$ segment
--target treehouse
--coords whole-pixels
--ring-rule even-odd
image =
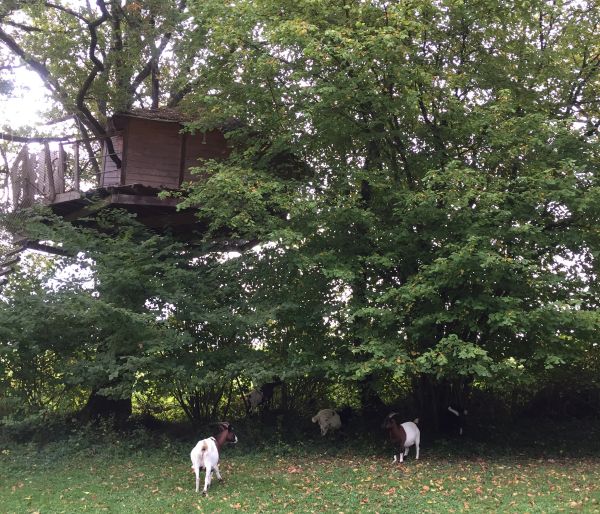
[[[110,145],[103,140],[81,140],[59,144],[53,150],[47,142],[36,152],[32,152],[25,144],[10,171],[12,190],[12,206],[17,210],[39,203],[48,204],[55,213],[71,221],[90,215],[90,210],[106,207],[119,207],[136,214],[139,220],[153,228],[171,227],[174,231],[184,232],[192,228],[196,222],[193,212],[176,211],[177,198],[159,198],[158,192],[177,190],[184,181],[202,180],[202,175],[192,175],[190,168],[201,166],[203,160],[224,158],[229,152],[223,130],[216,130],[193,134],[182,132],[185,119],[178,111],[162,109],[158,110],[141,110],[118,113],[109,120]]]
[[[204,180],[202,175],[192,174],[190,168],[202,166],[202,161],[228,156],[229,150],[223,129],[193,134],[182,131],[185,117],[175,110],[161,109],[156,110],[140,110],[118,113],[111,118],[108,125],[111,145],[104,139],[89,139],[65,142],[24,145],[9,170],[11,207],[16,216],[23,209],[38,204],[49,205],[54,213],[69,221],[90,220],[98,209],[121,208],[135,214],[138,220],[156,230],[169,229],[185,238],[192,237],[192,233],[203,230],[192,210],[177,211],[177,198],[159,198],[160,191],[177,191],[184,181]],[[53,251],[39,242],[23,241],[12,253],[16,253],[25,247]],[[4,275],[9,261],[0,264],[0,276]]]

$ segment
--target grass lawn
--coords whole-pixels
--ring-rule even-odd
[[[141,440],[115,440],[89,445],[53,443],[39,447],[32,445],[0,445],[0,509],[1,513],[149,513],[233,512],[332,513],[464,512],[509,513],[600,512],[600,457],[588,456],[550,458],[516,453],[485,457],[485,451],[464,450],[457,456],[449,446],[423,447],[420,461],[414,461],[414,452],[403,465],[391,465],[391,452],[381,449],[350,450],[342,445],[331,449],[319,442],[304,447],[281,445],[252,452],[252,445],[241,442],[234,448],[229,447],[223,452],[221,467],[224,482],[214,481],[206,499],[194,492],[194,479],[188,456],[192,445],[168,441],[150,447]]]

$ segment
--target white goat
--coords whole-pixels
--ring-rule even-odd
[[[200,476],[200,469],[203,468],[206,470],[203,495],[207,495],[207,490],[211,483],[212,470],[214,470],[218,480],[222,480],[218,467],[220,450],[225,442],[237,443],[237,437],[234,432],[232,426],[227,422],[222,422],[217,425],[222,429],[215,437],[210,437],[206,439],[200,440],[192,450],[190,456],[196,479],[196,492],[199,492]]]
[[[339,429],[341,426],[341,420],[339,414],[335,411],[331,409],[322,409],[312,418],[312,422],[314,423],[318,422],[321,431],[322,437],[326,435],[328,431],[333,431]]]

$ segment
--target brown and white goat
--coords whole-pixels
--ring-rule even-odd
[[[205,480],[203,494],[205,496],[211,483],[212,473],[213,469],[218,480],[222,480],[219,470],[219,456],[221,448],[226,442],[233,443],[237,443],[238,439],[234,432],[232,425],[227,422],[222,422],[217,424],[220,430],[218,434],[214,437],[210,437],[206,439],[200,440],[192,450],[190,456],[196,479],[196,492],[199,492],[200,474],[200,468],[205,468]]]
[[[403,462],[403,458],[408,455],[410,446],[415,446],[416,450],[416,459],[419,460],[420,436],[420,431],[417,426],[418,418],[412,421],[401,423],[399,421],[397,413],[390,413],[385,420],[383,426],[387,431],[392,444],[397,445],[400,451],[398,455],[394,454],[393,462]]]

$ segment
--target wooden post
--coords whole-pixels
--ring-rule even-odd
[[[33,174],[32,171],[31,161],[28,151],[23,155],[22,174],[22,188],[21,207],[27,207],[32,205],[34,196],[33,192],[34,184],[31,183],[31,179]]]
[[[74,190],[79,192],[80,188],[80,180],[79,157],[79,141],[76,141],[74,148]]]
[[[182,133],[184,134],[180,134],[180,147],[179,168],[179,172],[178,187],[181,187],[184,179],[185,173],[185,169],[186,169],[185,165],[187,138],[187,133]]]
[[[55,170],[56,174],[54,184],[55,182],[55,192],[59,194],[65,192],[65,177],[67,174],[67,164],[66,153],[62,144],[63,143],[59,143],[59,147],[57,165]]]
[[[45,154],[46,174],[48,182],[48,198],[50,202],[53,202],[56,196],[56,193],[54,183],[54,177],[53,172],[51,155],[48,142],[45,142],[44,145]]]
[[[13,163],[10,170],[10,176],[12,188],[12,197],[15,209],[16,209],[23,196],[24,178],[24,174],[23,165],[24,155],[28,154],[28,148],[25,144],[21,149],[17,157]]]

